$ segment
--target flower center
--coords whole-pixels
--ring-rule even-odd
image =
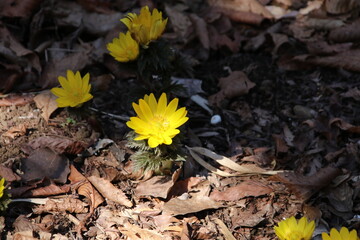
[[[165,132],[170,126],[170,121],[169,123],[168,119],[161,115],[155,115],[152,120],[152,125],[155,131],[156,130],[158,132]]]

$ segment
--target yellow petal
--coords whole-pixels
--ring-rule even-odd
[[[179,102],[178,98],[176,98],[172,100],[167,107],[165,111],[164,116],[168,118],[174,114],[176,110],[178,105],[178,100]]]
[[[157,106],[156,113],[160,115],[164,115],[167,105],[167,98],[165,93],[162,93],[161,95]]]

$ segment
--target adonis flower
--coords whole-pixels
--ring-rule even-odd
[[[129,13],[126,18],[119,20],[124,23],[128,28],[132,35],[136,41],[143,46],[147,46],[150,42],[159,38],[164,31],[167,23],[168,19],[163,20],[162,16],[162,12],[158,11],[157,9],[153,9],[152,14],[149,9],[147,5],[140,10],[140,14],[138,15],[134,13]]]
[[[74,75],[74,72],[68,69],[67,74],[67,78],[59,75],[58,79],[62,88],[51,88],[51,92],[58,97],[56,100],[59,107],[80,107],[84,103],[88,101],[94,97],[90,93],[91,86],[89,83],[90,74],[88,73],[82,78],[78,70]]]
[[[178,102],[178,98],[173,99],[168,105],[167,102],[167,97],[164,92],[160,97],[158,101],[155,98],[154,94],[145,95],[144,98],[139,100],[139,104],[133,103],[133,107],[138,116],[135,117],[131,117],[129,122],[125,123],[139,135],[134,140],[141,140],[148,139],[148,145],[152,148],[154,148],[161,144],[172,145],[172,138],[176,136],[180,132],[177,128],[183,124],[188,120],[186,108],[184,107],[177,110]]]
[[[4,194],[5,186],[5,179],[3,178],[1,178],[0,183],[0,198],[2,198]]]
[[[139,53],[139,46],[137,42],[133,39],[129,30],[126,34],[122,33],[119,34],[119,38],[114,38],[112,42],[107,44],[107,48],[110,52],[110,55],[114,57],[116,61],[122,62],[126,62],[134,60],[138,57]]]
[[[274,229],[277,236],[280,240],[310,240],[314,231],[315,227],[315,225],[314,221],[308,222],[307,217],[302,217],[298,222],[294,216],[291,217],[282,221],[278,223],[278,226],[275,226]]]
[[[356,230],[352,230],[350,233],[349,231],[346,227],[342,227],[340,230],[340,232],[334,228],[332,228],[329,235],[326,233],[322,233],[322,239],[325,240],[357,240],[359,239]]]

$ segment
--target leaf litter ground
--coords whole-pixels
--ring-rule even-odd
[[[85,120],[78,119],[74,113],[59,109],[46,122],[37,106],[27,94],[10,99],[6,96],[0,99],[0,131],[1,175],[11,183],[12,198],[20,200],[12,202],[2,220],[2,238],[7,239],[18,237],[53,239],[69,239],[81,236],[85,239],[271,239],[275,237],[272,227],[283,218],[304,215],[317,221],[316,235],[331,227],[348,226],[357,229],[359,209],[359,118],[359,74],[342,70],[321,67],[298,71],[284,71],[271,56],[263,51],[248,53],[222,54],[219,50],[195,67],[194,78],[202,80],[203,97],[209,97],[212,111],[223,118],[217,126],[210,123],[211,115],[186,95],[181,98],[181,104],[188,108],[190,119],[184,131],[186,145],[190,147],[203,147],[230,158],[239,164],[254,164],[265,169],[288,170],[273,176],[253,175],[230,177],[220,177],[205,169],[189,157],[182,167],[169,176],[146,176],[133,172],[129,158],[134,151],[126,147],[124,136],[128,131],[124,119],[132,115],[129,104],[137,97],[128,91],[135,85],[130,78],[114,74],[118,79],[112,79],[103,74],[101,85],[95,95],[92,107],[102,112],[94,112]],[[208,162],[224,171],[229,171],[208,158]],[[236,87],[241,94],[233,93],[229,85]],[[226,79],[226,84],[218,85],[218,79]],[[234,77],[236,70],[243,73]]]

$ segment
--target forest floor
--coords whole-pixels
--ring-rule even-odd
[[[0,88],[0,174],[5,179],[12,201],[0,218],[1,239],[263,239],[275,239],[274,226],[284,218],[305,216],[317,223],[313,239],[320,239],[321,233],[343,226],[359,229],[360,191],[360,89],[360,52],[356,43],[360,35],[355,27],[358,20],[357,5],[351,1],[333,6],[327,1],[177,1],[103,1],[99,0],[57,1],[26,0],[21,3],[5,0],[0,6],[0,71],[2,78]],[[127,144],[126,134],[131,130],[126,126],[127,119],[135,114],[130,104],[142,97],[133,74],[113,60],[104,46],[125,29],[119,20],[129,12],[138,12],[143,5],[158,8],[170,20],[163,37],[179,51],[188,56],[194,68],[192,77],[178,72],[173,76],[185,89],[169,96],[179,98],[179,105],[187,108],[189,120],[181,129],[183,150],[186,154],[186,161],[180,163],[167,175],[145,174],[133,171],[131,157],[135,150]],[[64,75],[68,69],[90,72],[93,100],[87,105],[89,112],[83,115],[78,110],[58,108],[49,89],[58,85],[57,76]],[[256,173],[240,172],[223,166],[218,159],[222,157]],[[194,153],[223,173],[206,168],[194,157]],[[221,116],[221,121],[211,122],[215,115]],[[205,156],[204,152],[213,154],[213,158]]]

